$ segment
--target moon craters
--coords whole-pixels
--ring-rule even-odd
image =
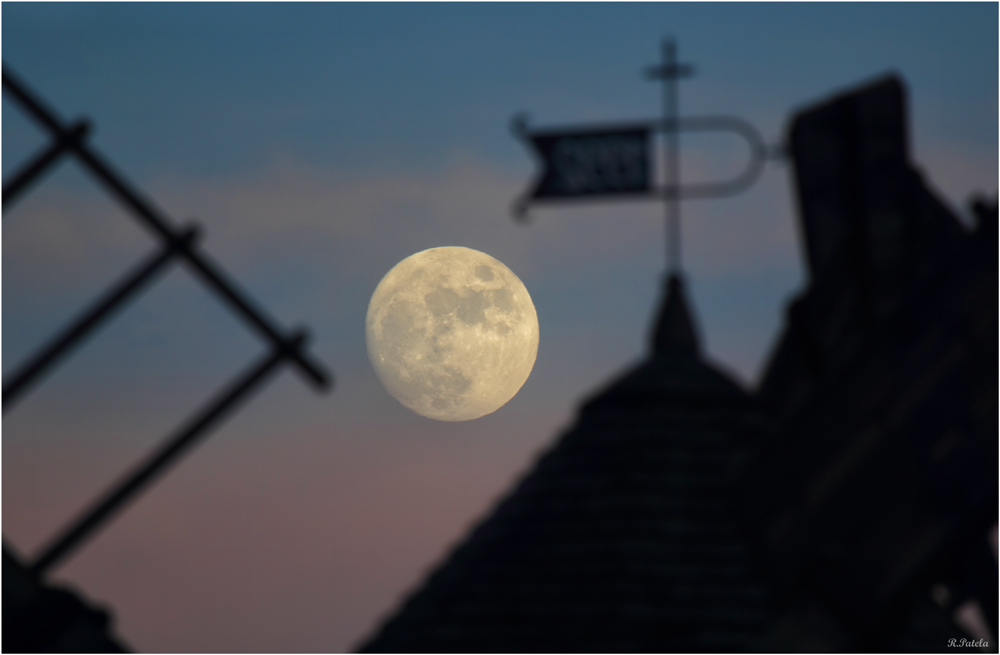
[[[493,281],[494,275],[493,270],[487,265],[483,264],[476,267],[476,276],[481,280],[485,282]]]
[[[538,337],[537,317],[530,296],[519,279],[506,266],[490,256],[466,247],[431,248],[406,258],[386,274],[371,298],[366,323],[366,337],[369,355],[378,376],[391,395],[418,414],[441,420],[469,420],[495,411],[515,395],[529,375],[537,353]]]

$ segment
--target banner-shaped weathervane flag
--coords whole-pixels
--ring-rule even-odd
[[[660,199],[672,202],[682,199],[709,198],[732,195],[745,189],[757,179],[769,154],[767,148],[754,128],[743,120],[730,116],[702,116],[677,119],[637,121],[600,126],[530,130],[523,115],[513,120],[513,132],[534,150],[540,160],[541,170],[527,193],[515,203],[515,213],[522,216],[530,203],[607,197]],[[658,130],[676,133],[680,131],[707,132],[729,132],[742,138],[748,146],[748,159],[745,168],[736,176],[715,182],[678,184],[676,170],[667,176],[666,184],[656,184],[653,160],[653,136]]]
[[[540,157],[543,168],[530,194],[532,199],[633,194],[646,194],[652,189],[651,142],[650,131],[644,127],[612,130],[593,129],[585,130],[559,130],[524,134]]]
[[[541,165],[540,171],[528,192],[514,203],[515,218],[524,221],[529,204],[603,198],[620,199],[658,199],[664,201],[667,213],[668,243],[668,268],[676,273],[680,266],[679,225],[681,199],[714,198],[738,193],[753,183],[760,173],[765,159],[771,155],[756,130],[747,122],[731,116],[679,117],[676,85],[677,79],[693,75],[693,68],[676,60],[676,46],[671,39],[663,43],[662,64],[646,70],[648,77],[664,82],[664,111],[662,120],[649,120],[588,127],[529,130],[525,117],[516,117],[513,124],[514,133],[536,153]],[[742,138],[750,148],[746,167],[736,176],[716,182],[681,184],[678,136],[681,131],[730,132]],[[663,157],[656,163],[663,170],[661,175],[654,173],[653,152],[653,134],[663,132]]]

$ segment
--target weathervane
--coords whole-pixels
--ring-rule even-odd
[[[662,64],[646,69],[647,78],[663,81],[663,119],[530,131],[523,115],[516,116],[512,122],[515,135],[526,142],[540,158],[542,168],[529,191],[514,203],[514,218],[525,223],[528,209],[531,203],[548,203],[598,198],[631,199],[661,199],[665,202],[667,230],[667,267],[670,274],[680,274],[680,200],[735,195],[750,186],[758,177],[770,152],[754,127],[741,119],[729,116],[679,117],[677,83],[680,78],[693,76],[692,65],[678,63],[676,43],[666,38],[662,44]],[[738,176],[721,182],[681,185],[679,135],[680,131],[729,131],[741,136],[749,146],[750,156],[746,166]],[[657,130],[664,131],[663,184],[657,188],[653,180],[652,134]]]

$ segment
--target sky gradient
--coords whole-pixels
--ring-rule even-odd
[[[640,74],[657,60],[660,38],[672,34],[697,76],[681,83],[681,114],[733,114],[753,123],[770,144],[781,143],[793,111],[890,71],[908,83],[912,155],[931,185],[961,217],[974,191],[996,197],[998,126],[997,4],[849,4],[114,4],[3,3],[3,60],[68,120],[87,115],[97,127],[91,143],[180,225],[194,219],[205,228],[204,248],[283,326],[311,328],[311,351],[333,371],[338,385],[330,395],[315,394],[293,371],[284,372],[55,574],[116,609],[117,630],[132,647],[145,651],[332,651],[351,649],[411,589],[572,420],[578,403],[642,356],[660,293],[665,263],[663,207],[655,203],[599,203],[535,210],[527,227],[512,221],[509,207],[536,174],[532,155],[509,132],[511,116],[525,110],[537,127],[657,117],[661,92]],[[179,266],[107,325],[3,420],[3,533],[21,553],[33,553],[70,517],[264,350],[264,345]],[[411,413],[382,390],[364,351],[364,321],[368,300],[384,273],[413,252],[446,244],[480,249],[503,262],[524,282],[537,308],[541,341],[534,371],[518,395],[494,414],[465,423],[439,423]],[[754,188],[732,199],[689,202],[682,208],[684,265],[708,357],[749,387],[757,379],[781,324],[784,305],[804,283],[790,166],[770,162]],[[65,162],[4,215],[2,275],[4,375],[157,244],[73,163]],[[726,178],[741,151],[724,136],[681,136],[684,180]],[[44,143],[43,135],[4,97],[2,163],[5,178]]]

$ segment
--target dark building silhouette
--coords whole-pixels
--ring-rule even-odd
[[[931,585],[947,587],[952,606],[976,598],[995,638],[997,634],[997,565],[985,535],[997,519],[997,358],[997,209],[975,202],[975,229],[966,230],[926,186],[909,158],[903,83],[893,76],[799,114],[791,128],[791,141],[802,229],[808,257],[809,285],[789,306],[785,327],[757,395],[776,418],[776,429],[750,467],[744,485],[748,520],[767,559],[767,578],[782,607],[771,648],[804,649],[810,643],[829,650],[947,650],[947,637],[961,637],[943,609],[931,601]]]
[[[125,646],[111,631],[111,616],[109,611],[86,602],[73,590],[65,587],[46,584],[30,572],[13,552],[5,545],[3,549],[3,608],[2,625],[3,629],[2,650],[7,653],[38,652],[94,653],[127,652]]]
[[[501,503],[360,648],[370,652],[505,652],[948,651],[948,638],[970,638],[950,619],[954,606],[975,598],[997,635],[997,566],[986,536],[997,519],[997,207],[976,202],[977,226],[968,231],[928,189],[909,159],[903,83],[890,77],[797,114],[789,133],[809,276],[808,287],[790,304],[785,325],[758,390],[749,394],[703,359],[681,279],[670,278],[645,360],[582,405],[578,419]]]

